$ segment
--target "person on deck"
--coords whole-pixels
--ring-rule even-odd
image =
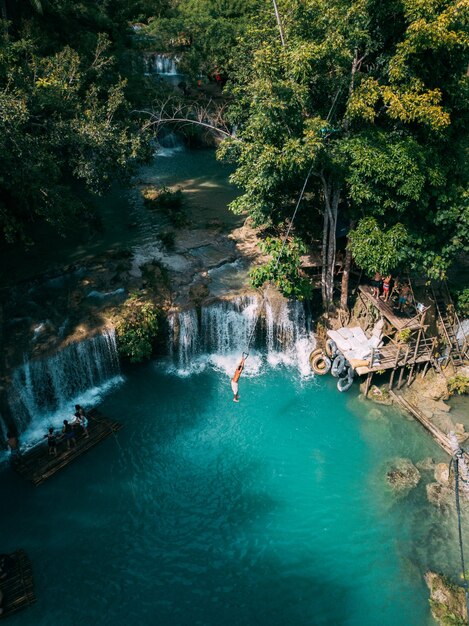
[[[47,438],[48,442],[48,447],[49,455],[52,456],[52,455],[57,456],[57,436],[54,431],[55,430],[51,427],[50,426],[48,433],[44,435],[44,438]]]
[[[73,423],[74,426],[79,426],[82,428],[86,438],[90,437],[89,436],[88,429],[88,420],[84,410],[78,403],[75,407],[75,419]]]
[[[62,429],[63,437],[67,444],[67,449],[70,450],[71,446],[71,445],[76,446],[76,438],[74,430],[67,420],[63,420],[64,425]]]
[[[404,283],[401,287],[399,294],[398,305],[398,310],[402,312],[404,307],[407,303],[410,292],[410,288],[408,284]]]
[[[243,355],[242,359],[237,367],[233,376],[231,380],[231,387],[234,395],[233,400],[235,402],[239,402],[239,396],[238,392],[239,386],[238,382],[242,372],[244,368],[245,361],[247,357]]]
[[[372,282],[372,294],[375,298],[379,298],[381,289],[382,281],[382,277],[380,273],[376,272],[374,276],[374,278]]]
[[[390,294],[390,286],[392,278],[391,273],[384,278],[383,283],[383,298],[384,302],[387,302],[389,298]]]

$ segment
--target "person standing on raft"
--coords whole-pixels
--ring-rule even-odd
[[[231,380],[231,387],[234,395],[233,400],[235,402],[239,402],[239,398],[238,389],[239,387],[238,382],[242,372],[244,368],[245,361],[247,357],[243,353],[243,356],[239,364],[236,369],[234,374]]]

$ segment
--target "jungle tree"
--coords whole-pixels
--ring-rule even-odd
[[[309,172],[309,180],[304,202],[312,223],[315,209],[322,217],[322,296],[326,311],[333,304],[338,212],[360,225],[361,218],[375,217],[377,228],[388,229],[400,223],[407,262],[424,269],[430,275],[442,275],[455,253],[468,245],[468,212],[463,200],[467,174],[464,156],[467,124],[467,0],[441,2],[408,0],[382,3],[377,0],[285,0],[279,3],[285,40],[282,46],[270,3],[239,47],[230,93],[233,98],[231,120],[237,127],[237,138],[225,140],[219,153],[238,165],[232,178],[245,192],[233,204],[234,211],[249,213],[257,223],[284,224]],[[346,308],[348,281],[343,280],[341,305]]]

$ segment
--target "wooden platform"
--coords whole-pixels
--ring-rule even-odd
[[[6,578],[0,581],[0,588],[3,593],[3,613],[0,617],[2,619],[13,613],[30,605],[36,601],[36,597],[34,591],[34,584],[31,565],[30,561],[24,550],[19,550],[9,555],[15,562],[13,569]]]
[[[25,452],[12,465],[13,469],[21,476],[35,485],[38,485],[79,457],[107,437],[122,428],[121,424],[105,418],[94,409],[87,414],[89,438],[81,434],[77,437],[75,446],[67,450],[65,441],[58,444],[58,453],[56,457],[49,455],[47,440]]]
[[[355,370],[358,375],[362,375],[383,370],[393,369],[407,365],[414,365],[431,361],[433,353],[433,343],[432,339],[424,339],[419,342],[418,348],[415,341],[411,341],[405,346],[398,346],[392,343],[380,348],[375,351],[379,353],[379,364],[372,366],[372,358],[370,358],[370,364],[356,367]]]
[[[382,316],[386,319],[399,331],[404,329],[417,330],[421,327],[420,318],[420,314],[413,317],[409,317],[402,313],[397,312],[393,309],[392,305],[380,299],[375,298],[372,294],[372,289],[367,285],[359,285],[359,289],[364,298],[375,306],[380,312]]]

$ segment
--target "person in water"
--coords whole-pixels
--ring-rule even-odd
[[[52,455],[57,456],[57,436],[54,431],[55,430],[51,427],[50,426],[48,433],[44,435],[44,438],[47,438],[48,442],[48,447],[49,455],[52,456]]]
[[[243,355],[243,356],[235,371],[235,372],[231,380],[231,387],[234,395],[233,400],[235,402],[239,402],[239,396],[238,392],[239,386],[238,382],[242,372],[244,368],[245,361],[247,357]]]

